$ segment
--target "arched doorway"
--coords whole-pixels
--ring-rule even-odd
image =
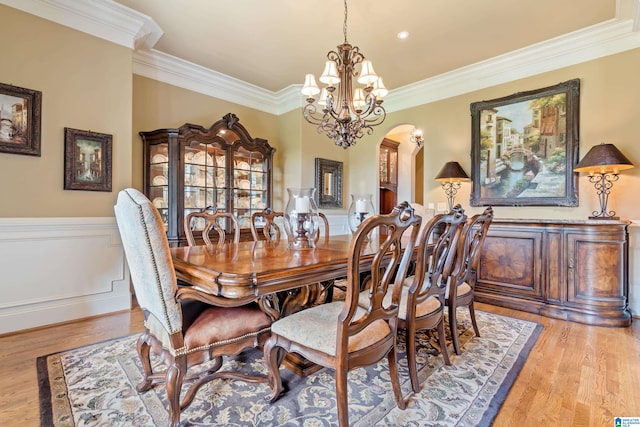
[[[410,136],[416,126],[409,124],[404,124],[393,127],[380,142],[378,154],[379,164],[378,172],[380,184],[379,207],[379,213],[388,213],[397,203],[405,201],[423,204],[424,180],[424,170],[423,149],[410,141]]]

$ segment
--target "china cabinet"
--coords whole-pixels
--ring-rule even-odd
[[[235,214],[240,224],[242,240],[251,240],[250,219],[252,213],[271,206],[272,200],[272,158],[274,150],[265,139],[251,137],[235,114],[229,113],[208,128],[188,123],[177,129],[169,128],[140,133],[144,146],[143,151],[144,173],[143,182],[145,194],[160,211],[170,245],[175,246],[186,244],[183,222],[185,217],[191,212],[214,208]],[[190,226],[197,231],[203,224],[195,223]],[[231,227],[229,222],[222,227]]]
[[[380,206],[380,213],[389,213],[397,205],[398,159],[398,149],[399,143],[385,138],[380,146],[379,161]]]

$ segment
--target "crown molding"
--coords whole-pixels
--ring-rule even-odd
[[[386,98],[384,104],[387,111],[397,111],[471,92],[596,59],[640,47],[640,33],[633,31],[634,23],[632,19],[622,20],[614,19],[603,23],[505,54],[392,90]]]
[[[221,73],[152,49],[163,33],[153,19],[109,0],[0,0],[1,3],[135,50],[133,54],[133,72],[139,75],[279,116],[305,104],[300,92],[302,84],[291,85],[276,93]],[[616,18],[608,21],[430,78],[391,90],[384,103],[387,112],[397,111],[471,92],[640,47],[640,0],[616,0]]]
[[[217,98],[273,114],[279,114],[277,97],[275,93],[232,77],[155,50],[140,50],[133,53],[133,70],[135,74]]]
[[[131,49],[152,48],[162,35],[163,32],[153,19],[145,15],[110,0],[1,0],[0,3],[17,9],[117,44]]]

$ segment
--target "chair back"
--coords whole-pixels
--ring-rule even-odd
[[[216,244],[220,246],[224,245],[226,238],[225,227],[230,224],[233,229],[233,242],[240,242],[240,226],[236,216],[229,212],[220,211],[215,207],[208,207],[199,212],[192,212],[187,215],[184,222],[184,230],[189,246],[193,246],[197,245],[194,234],[194,231],[201,227],[201,233],[203,241],[207,245],[213,245],[209,234],[214,231],[218,238]]]
[[[261,218],[264,223],[262,231],[265,240],[270,241],[279,241],[282,235],[281,228],[277,221],[282,221],[284,227],[285,216],[283,212],[279,212],[275,211],[271,208],[267,208],[262,211],[254,212],[251,216],[251,231],[254,242],[260,240],[257,223]]]
[[[114,210],[133,284],[137,300],[143,310],[148,321],[148,315],[153,317],[152,323],[164,328],[165,334],[155,331],[160,336],[171,335],[182,331],[182,314],[181,309],[175,298],[177,287],[176,277],[164,226],[159,212],[144,194],[134,188],[128,188],[119,192]],[[170,346],[169,340],[163,340],[165,345]]]
[[[458,278],[458,283],[467,282],[471,287],[474,287],[481,250],[489,228],[493,218],[493,208],[488,206],[482,214],[475,215],[466,223],[462,232],[461,244],[459,245],[457,265],[456,264],[455,273]]]
[[[435,213],[435,209],[431,208],[428,208],[421,204],[415,203],[411,203],[411,205],[414,209],[416,215],[420,216],[422,218],[422,222],[420,230],[420,234],[422,232],[429,222],[430,219],[434,217]],[[417,243],[420,244],[420,238],[418,238]]]
[[[319,225],[316,230],[314,239],[316,243],[319,241],[322,234],[324,235],[324,242],[328,242],[330,235],[329,223],[327,218],[325,214],[319,211],[318,216],[321,220]],[[323,229],[324,233],[321,233],[321,228]]]
[[[391,213],[371,216],[361,223],[355,232],[349,248],[348,273],[347,279],[348,283],[343,309],[339,317],[338,348],[342,345],[343,349],[347,349],[348,339],[376,321],[382,319],[390,323],[392,331],[395,337],[396,324],[402,285],[406,277],[413,253],[421,222],[420,218],[416,216],[413,209],[406,201],[394,208]],[[360,298],[361,306],[358,310],[359,296],[360,265],[364,256],[370,256],[371,250],[374,250],[370,273],[370,286],[364,299]],[[382,302],[391,284],[394,289],[390,305]]]
[[[457,205],[447,214],[439,214],[432,217],[423,228],[418,239],[418,245],[414,280],[409,289],[409,299],[413,308],[418,304],[431,296],[437,296],[444,304],[444,299],[450,277],[456,265],[456,260],[461,234],[467,218],[461,205]],[[408,313],[407,318],[411,317]]]

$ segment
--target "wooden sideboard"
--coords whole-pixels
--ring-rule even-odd
[[[487,235],[480,258],[476,291],[476,301],[535,313],[550,317],[603,326],[628,326],[631,322],[631,314],[628,305],[628,222],[612,220],[540,220],[494,219]]]

